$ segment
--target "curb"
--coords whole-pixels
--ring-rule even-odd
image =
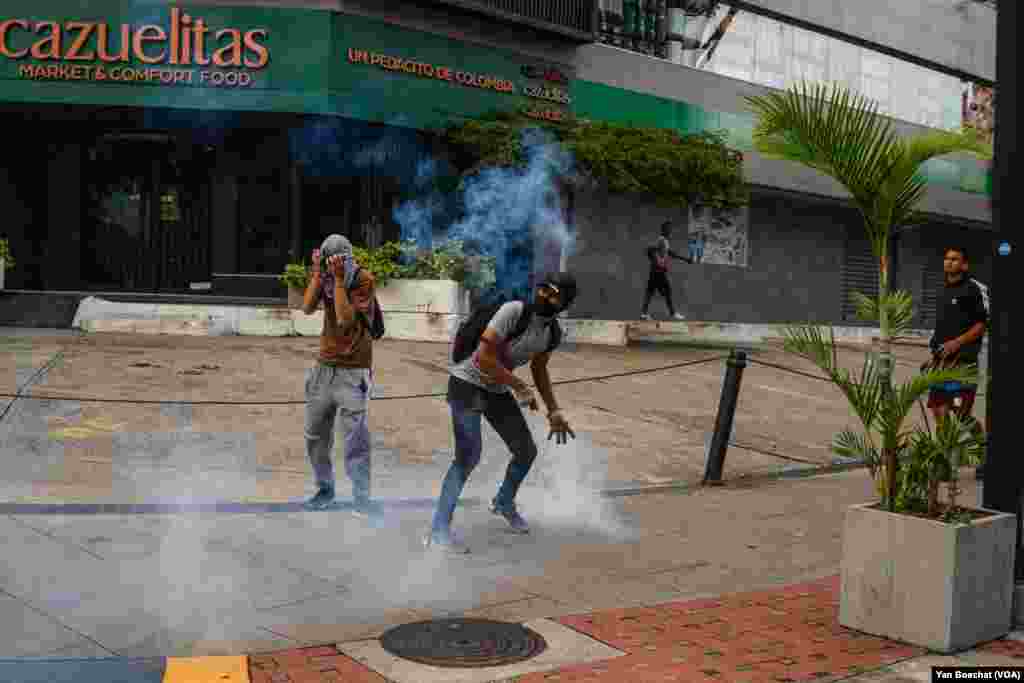
[[[7,515],[104,515],[207,513],[257,514],[310,512],[301,501],[288,502],[213,502],[184,504],[178,503],[22,503],[0,502],[0,514]],[[821,466],[784,468],[777,472],[741,476],[734,480],[727,480],[718,485],[710,485],[715,488],[742,488],[762,482],[812,477],[860,469],[866,466],[858,461]],[[646,486],[629,486],[595,490],[595,494],[602,498],[615,498],[664,493],[691,493],[706,487],[702,482],[679,481]],[[432,508],[436,503],[436,498],[401,498],[381,501],[377,504],[384,509],[411,509]],[[459,505],[467,509],[481,508],[487,504],[486,498],[469,497],[460,499]],[[354,506],[351,502],[340,502],[322,512],[349,510]]]

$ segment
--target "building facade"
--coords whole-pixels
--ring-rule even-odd
[[[524,109],[541,118],[573,116],[673,128],[685,132],[726,129],[732,146],[744,151],[753,202],[743,211],[730,216],[656,208],[648,198],[610,196],[589,190],[563,194],[561,221],[572,235],[556,256],[529,257],[532,262],[575,269],[583,285],[577,316],[629,320],[638,314],[647,270],[643,250],[665,217],[676,220],[681,248],[695,240],[707,258],[677,275],[685,310],[694,319],[759,323],[808,319],[849,324],[849,291],[874,287],[869,252],[858,217],[834,182],[795,165],[761,158],[752,151],[753,120],[742,99],[771,85],[600,42],[595,2],[565,0],[546,4],[455,1],[411,3],[394,0],[224,0],[179,4],[129,4],[110,1],[10,0],[0,10],[0,117],[6,125],[8,153],[0,157],[0,235],[8,238],[19,267],[7,274],[7,289],[90,292],[149,292],[264,297],[285,295],[276,278],[288,261],[305,255],[331,231],[371,246],[406,235],[399,208],[420,190],[423,168],[449,165],[436,130],[492,111]],[[922,325],[929,316],[927,293],[942,272],[938,253],[948,240],[983,245],[990,219],[988,170],[970,159],[945,159],[928,165],[927,224],[899,235],[897,283],[922,297]],[[902,132],[922,130],[915,117],[893,113]],[[932,126],[949,127],[945,108],[936,107]],[[730,54],[724,41],[718,57]]]

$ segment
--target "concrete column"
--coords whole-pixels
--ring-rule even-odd
[[[300,169],[297,164],[289,161],[289,196],[291,233],[290,246],[292,254],[291,260],[296,260],[300,261],[306,257],[302,252],[302,227],[303,223],[301,183]]]
[[[1017,90],[1013,87],[1017,58],[1018,37],[1014,33],[1019,4],[1005,1],[999,5],[997,68],[997,82],[1005,85],[998,92],[995,116],[995,157],[993,165],[993,264],[991,288],[990,339],[988,358],[989,384],[987,388],[987,404],[989,428],[984,497],[984,507],[1018,515],[1017,576],[1022,577],[1024,562],[1021,551],[1020,511],[1024,469],[1019,453],[1017,437],[1012,428],[1016,416],[1009,415],[1016,402],[1011,383],[1020,355],[1011,352],[1010,312],[1018,295],[1021,270],[1014,265],[1021,246],[1014,239],[1019,202],[1013,157],[1016,148],[1017,118]],[[1012,250],[1005,256],[999,254],[999,244],[1005,240]],[[1001,388],[997,397],[993,384]]]

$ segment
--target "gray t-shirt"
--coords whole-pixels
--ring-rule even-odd
[[[510,371],[527,364],[536,354],[545,352],[549,346],[551,331],[549,325],[551,319],[534,314],[527,329],[521,336],[509,343],[504,342],[512,334],[524,309],[524,302],[503,303],[486,328],[493,330],[502,342],[499,347],[499,361]],[[463,361],[452,365],[449,373],[459,379],[494,393],[507,393],[510,389],[505,385],[491,382],[482,372],[478,362],[479,344],[473,353]]]

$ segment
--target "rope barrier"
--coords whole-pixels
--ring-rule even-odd
[[[64,356],[64,352],[58,352],[57,354],[37,370],[32,375],[22,386],[17,389],[15,394],[0,394],[0,396],[13,399],[7,405],[0,415],[0,421],[3,421],[13,406],[19,398],[28,398],[28,396],[21,393],[52,368],[57,363],[62,360]]]
[[[171,401],[132,399],[108,399],[102,398],[43,395],[45,396],[0,393],[0,397],[13,397],[43,401],[47,400],[98,403],[115,403],[137,405],[180,405],[233,406],[237,405],[260,406],[304,405],[306,400],[274,401]],[[595,381],[667,371],[684,367],[725,359],[725,355],[645,369],[552,382],[553,385],[561,385]],[[375,397],[371,399],[376,401],[393,400],[406,400],[424,398],[435,398],[447,396],[447,392]]]
[[[829,378],[804,372],[772,363],[758,360],[753,358],[748,358],[749,362],[770,367],[790,373],[824,381],[831,382]]]

